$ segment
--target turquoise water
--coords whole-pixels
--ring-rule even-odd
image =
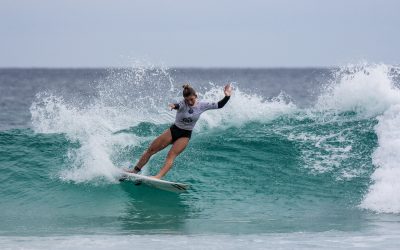
[[[253,248],[278,247],[286,248],[353,247],[376,247],[395,248],[400,227],[398,214],[400,210],[399,195],[398,142],[400,119],[400,92],[397,87],[395,67],[382,64],[339,69],[291,70],[171,70],[155,69],[43,71],[2,70],[2,94],[13,97],[2,108],[9,111],[8,105],[21,113],[3,112],[0,136],[0,244],[6,247],[56,248],[65,249],[80,241],[87,248],[129,248],[130,241],[142,247],[155,239],[162,241],[167,249],[178,247],[238,248],[248,246]],[[198,86],[201,99],[218,100],[223,96],[221,79],[235,80],[235,93],[225,108],[203,114],[188,147],[177,159],[166,179],[191,184],[191,190],[181,195],[116,181],[120,169],[137,160],[152,140],[169,127],[175,115],[165,107],[169,101],[180,98],[180,78],[205,82]],[[163,163],[168,149],[154,156],[145,169],[144,174],[155,174]],[[36,82],[37,89],[29,85],[32,78]],[[20,83],[11,86],[9,78]],[[293,87],[288,80],[288,75],[293,77]],[[311,88],[300,92],[301,86]],[[31,96],[22,100],[23,93]],[[70,80],[68,88],[62,85]],[[335,239],[338,245],[329,245]],[[27,87],[27,91],[17,91]]]

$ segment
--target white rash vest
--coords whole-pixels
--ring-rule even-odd
[[[193,129],[201,114],[206,111],[212,109],[218,109],[218,103],[216,102],[209,102],[197,101],[195,105],[194,106],[190,106],[183,100],[178,103],[179,107],[177,110],[176,118],[175,121],[175,125],[179,128],[186,130],[193,130]]]

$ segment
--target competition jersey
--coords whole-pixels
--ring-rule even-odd
[[[212,109],[218,109],[218,103],[216,102],[206,102],[198,101],[194,106],[190,106],[183,100],[178,103],[179,104],[179,108],[177,111],[175,122],[175,125],[179,128],[187,130],[193,130],[194,127],[200,116],[204,111]]]

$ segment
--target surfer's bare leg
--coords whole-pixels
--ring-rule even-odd
[[[173,145],[168,153],[166,160],[163,167],[162,168],[156,176],[153,176],[154,178],[161,179],[171,168],[173,164],[174,160],[186,147],[189,141],[189,138],[185,137],[181,137],[173,143]]]
[[[171,129],[167,129],[151,143],[149,147],[143,154],[136,165],[135,169],[136,168],[140,169],[147,163],[151,156],[168,146],[172,141],[172,136],[170,130]],[[129,170],[129,172],[139,172],[134,169],[133,170]]]

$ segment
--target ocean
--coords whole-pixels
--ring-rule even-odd
[[[129,68],[86,69],[0,69],[0,249],[7,249],[300,249],[398,249],[400,240],[400,71],[398,66],[366,63],[333,68],[265,69],[201,68],[165,68],[148,65],[136,65]],[[120,170],[136,162],[151,142],[174,122],[175,112],[168,109],[168,104],[181,100],[182,84],[189,82],[197,91],[201,100],[219,101],[223,96],[223,86],[231,81],[235,92],[224,108],[203,113],[195,128],[188,147],[177,159],[165,179],[190,184],[191,188],[188,193],[177,194],[117,180]],[[168,148],[152,157],[143,172],[147,175],[156,174],[164,162]]]

